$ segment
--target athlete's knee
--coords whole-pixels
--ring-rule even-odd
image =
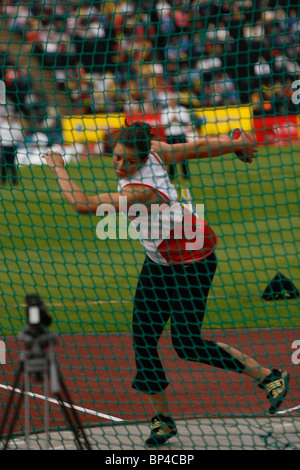
[[[186,338],[182,342],[182,338],[173,338],[173,346],[179,358],[189,361],[194,361],[227,370],[231,370],[240,373],[244,371],[245,366],[239,360],[235,358],[228,352],[213,341],[203,339],[198,337],[194,338],[192,337]]]

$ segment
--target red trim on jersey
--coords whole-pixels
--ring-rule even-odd
[[[171,230],[170,235],[168,239],[163,240],[157,248],[159,253],[166,261],[169,265],[176,264],[185,264],[194,262],[199,261],[204,259],[208,256],[214,251],[216,247],[218,242],[217,237],[209,225],[204,221],[204,240],[203,247],[199,250],[186,250],[186,243],[192,243],[192,240],[188,240],[184,238],[179,239],[174,237],[174,230]]]
[[[148,184],[138,183],[127,183],[121,188],[123,189],[128,186],[132,185],[133,186],[142,186],[153,189],[154,190],[162,195],[169,201],[169,197],[164,193],[153,186],[147,185]]]

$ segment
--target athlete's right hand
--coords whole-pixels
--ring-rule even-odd
[[[50,169],[51,169],[54,173],[56,169],[60,167],[64,167],[64,161],[61,154],[59,152],[50,150],[47,153],[42,156],[43,159],[44,157]]]

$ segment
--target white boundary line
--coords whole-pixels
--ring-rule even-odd
[[[124,420],[120,418],[114,416],[108,415],[75,405],[73,405],[73,408],[78,411],[96,416],[105,419],[116,422],[123,422]],[[23,393],[31,397],[40,399],[58,405],[60,404],[58,400],[48,397],[43,396],[45,395],[38,394],[31,392],[25,392],[21,390],[16,388],[15,391],[17,393]],[[300,404],[298,406],[279,411],[275,414],[285,414],[300,409]],[[13,387],[0,384],[0,388],[11,391],[13,390]],[[66,402],[63,402],[66,407],[71,408],[70,404]]]
[[[298,405],[298,406],[290,408],[283,410],[278,411],[277,414],[283,414],[288,413],[292,411],[294,411],[298,409],[300,409],[300,405]]]
[[[74,409],[81,412],[89,414],[106,419],[111,421],[122,422],[123,422],[123,419],[91,410],[86,408],[80,407],[76,405],[73,405]],[[46,397],[43,395],[30,392],[24,392],[21,390],[16,388],[15,391],[17,393],[23,393],[31,397],[36,398],[58,405],[60,404],[58,400],[48,397]],[[0,384],[0,388],[11,391],[13,390],[13,387]],[[66,402],[62,402],[66,407],[71,408],[70,404]]]

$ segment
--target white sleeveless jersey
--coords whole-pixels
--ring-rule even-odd
[[[127,186],[136,185],[155,190],[159,196],[160,204],[151,204],[150,209],[138,202],[127,209],[127,213],[121,212],[128,218],[135,229],[141,243],[150,259],[156,263],[164,265],[191,263],[203,259],[213,252],[217,244],[217,238],[208,225],[201,219],[201,225],[204,229],[201,246],[199,245],[198,238],[196,244],[192,242],[192,236],[199,227],[199,217],[188,209],[190,220],[190,236],[183,227],[186,210],[178,199],[178,194],[175,186],[171,183],[167,172],[158,154],[151,150],[146,161],[142,166],[132,177],[119,179],[118,188],[119,193]]]

